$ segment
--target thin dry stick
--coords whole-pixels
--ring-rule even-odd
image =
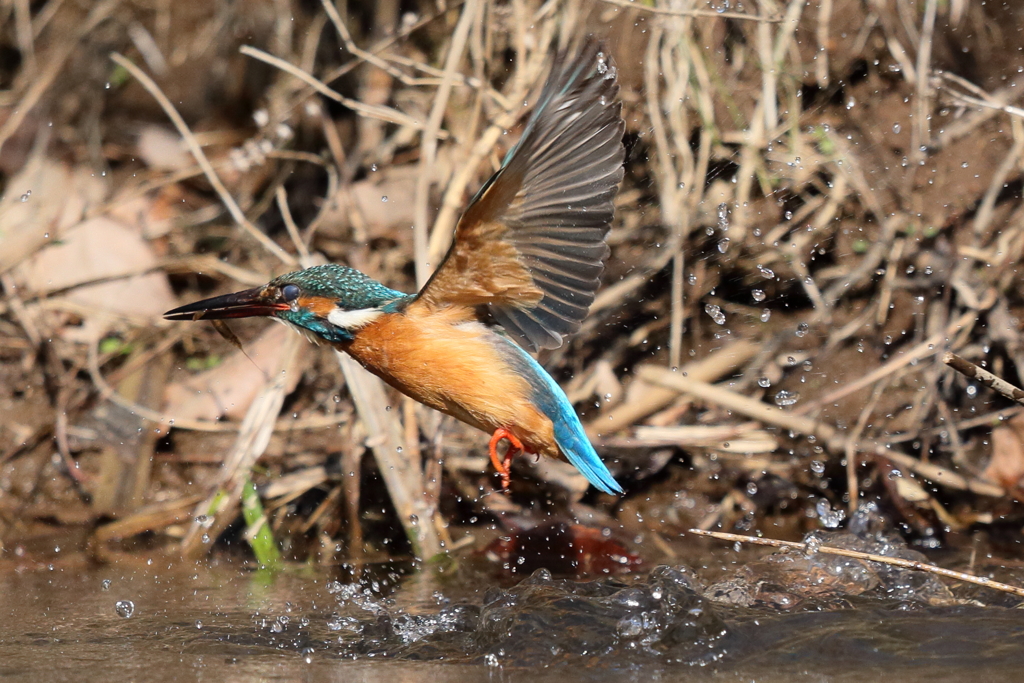
[[[848,437],[845,448],[846,466],[846,473],[849,499],[848,510],[851,515],[857,508],[859,504],[859,490],[857,474],[857,446],[869,419],[890,381],[888,378],[877,383],[870,399],[859,415],[856,425]]]
[[[464,54],[474,18],[478,10],[479,0],[467,0],[457,23],[447,54],[442,82],[437,91],[421,142],[419,167],[414,204],[414,255],[417,286],[424,286],[429,276],[429,207],[431,180],[437,152],[437,136],[447,107],[456,69]]]
[[[930,63],[931,63],[932,46],[937,10],[937,0],[927,0],[925,8],[917,57],[916,70],[917,78],[914,121],[911,131],[911,145],[910,158],[914,164],[924,158],[925,154],[924,148],[930,143],[931,75]]]
[[[240,53],[257,59],[288,73],[308,84],[315,90],[326,97],[342,104],[361,115],[372,118],[410,127],[420,131],[426,127],[422,122],[395,109],[381,105],[370,105],[344,96],[329,87],[308,73],[284,60],[254,47],[244,45],[239,48]],[[447,138],[447,133],[437,132],[436,134],[443,138]]]
[[[681,247],[686,228],[680,214],[681,202],[678,196],[678,179],[670,154],[671,148],[662,111],[659,76],[663,66],[659,59],[660,47],[666,31],[659,20],[655,25],[649,40],[644,69],[648,111],[654,134],[656,156],[658,161],[658,179],[662,222],[672,229]],[[671,292],[671,310],[669,344],[669,364],[673,367],[678,367],[681,361],[684,312],[683,286],[685,262],[685,251],[680,247],[674,256]]]
[[[174,106],[155,82],[132,62],[119,53],[113,52],[110,57],[113,61],[127,70],[156,100],[177,129],[194,157],[223,203],[227,208],[236,222],[271,253],[290,266],[297,265],[296,259],[262,232],[245,217],[244,213],[222,182],[186,123]]]
[[[282,184],[276,188],[276,200],[281,214],[287,230],[300,256],[300,261],[305,268],[307,265],[312,265],[311,256],[303,239],[302,239],[287,202],[287,193]]]
[[[690,529],[689,533],[731,542],[747,543],[780,548],[792,548],[809,553],[813,552],[846,557],[935,574],[941,576],[1024,597],[1024,588],[965,573],[947,569],[923,562],[863,552],[825,545],[816,545],[812,547],[806,543],[787,541],[696,529]]]
[[[600,0],[603,2],[624,8],[633,9],[660,15],[687,17],[705,17],[756,21],[777,23],[782,21],[781,17],[775,16],[765,17],[737,12],[697,9],[674,9],[648,5],[643,4],[629,0]]]
[[[951,352],[946,352],[942,358],[942,362],[970,379],[974,380],[1019,404],[1024,405],[1024,391],[999,377]]]

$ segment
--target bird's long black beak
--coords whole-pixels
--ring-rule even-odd
[[[276,312],[289,309],[290,305],[281,301],[268,299],[263,295],[265,288],[259,287],[251,289],[198,301],[166,312],[163,317],[168,320],[207,320],[240,318],[260,316],[269,316]]]

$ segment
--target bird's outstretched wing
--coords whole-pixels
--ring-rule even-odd
[[[448,305],[487,306],[495,319],[518,341],[531,350],[560,347],[563,337],[577,331],[593,300],[608,249],[605,240],[613,215],[613,199],[623,175],[623,123],[614,66],[598,41],[588,39],[575,58],[568,62],[564,53],[558,55],[519,143],[508,153],[501,167],[479,191],[457,225],[454,243],[435,273],[418,295],[417,304],[438,307]]]

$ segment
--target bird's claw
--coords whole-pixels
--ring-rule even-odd
[[[508,491],[510,484],[510,465],[514,456],[524,451],[521,441],[505,428],[499,427],[493,434],[489,443],[489,453],[492,464],[501,477],[502,491]],[[502,439],[508,441],[508,447],[503,457],[498,455],[497,446]]]

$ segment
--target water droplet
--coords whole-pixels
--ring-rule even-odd
[[[800,322],[794,334],[798,337],[802,337],[806,336],[809,330],[809,325],[805,322]]]
[[[969,398],[973,398],[977,396],[978,390],[976,385],[970,384],[966,388],[966,392]]]
[[[110,579],[104,579],[101,583],[101,589],[104,591],[110,590],[109,589],[112,583]]]
[[[196,619],[195,624],[196,629],[200,630],[203,628],[203,624],[201,620],[197,620]]]
[[[377,164],[373,163],[371,166],[370,170],[375,173],[378,169]]]
[[[769,378],[762,376],[757,381],[758,385],[763,388],[767,388],[771,386],[771,382]]]
[[[687,276],[687,280],[688,284],[692,286],[697,284],[697,279],[696,275],[691,273]]]
[[[810,464],[810,468],[812,472],[818,475],[823,474],[825,470],[825,465],[823,461],[817,460],[812,460]]]
[[[717,210],[718,222],[718,229],[723,231],[728,231],[729,227],[729,220],[728,216],[729,212],[729,206],[725,203],[720,203]]]
[[[760,320],[763,322],[768,322],[771,316],[771,312],[768,308],[764,308],[760,315]]]
[[[118,615],[124,618],[129,618],[133,616],[135,609],[134,603],[130,600],[120,600],[115,603],[115,610]]]
[[[837,528],[845,517],[845,513],[842,509],[833,510],[828,500],[823,498],[818,500],[816,507],[816,511],[820,520],[825,527],[832,529]]]
[[[792,392],[785,390],[781,390],[775,395],[774,400],[775,404],[782,407],[791,406],[797,403],[799,399],[799,392]]]
[[[31,189],[27,191],[21,195],[20,200],[23,203],[28,201],[32,194],[32,193]]]
[[[852,109],[855,105],[856,107],[856,102],[854,98],[850,97],[847,101],[845,107],[848,110]]]
[[[382,203],[386,203],[388,201],[388,197],[385,195],[381,197],[381,199]]]
[[[756,289],[752,291],[752,297],[755,302],[761,302],[765,300],[766,296],[763,290]]]
[[[726,322],[726,317],[719,306],[712,304],[706,304],[704,308],[705,312],[713,319],[713,321],[719,325],[724,325]]]
[[[760,264],[758,264],[757,267],[760,273],[764,278],[768,279],[772,279],[775,277],[775,273],[771,269]]]
[[[755,495],[758,491],[757,484],[753,482],[749,482],[746,486],[746,493],[750,496]]]
[[[894,123],[892,128],[893,132],[893,133],[898,134],[901,132],[901,125],[898,123]]]
[[[730,239],[728,238],[724,238],[718,241],[717,247],[718,251],[723,254],[728,250]]]

